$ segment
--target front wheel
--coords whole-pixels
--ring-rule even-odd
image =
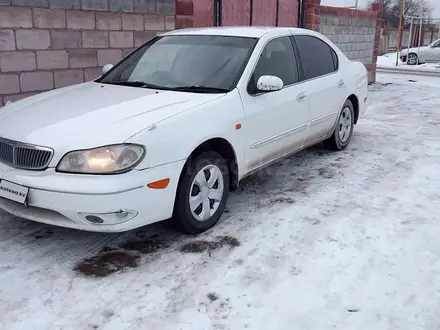
[[[410,53],[407,57],[407,64],[410,65],[415,65],[419,63],[418,55],[414,53]]]
[[[337,124],[333,133],[331,137],[324,141],[325,146],[330,149],[335,150],[342,150],[346,148],[350,142],[352,137],[354,126],[354,110],[352,102],[348,99],[344,104],[341,112],[339,116]]]
[[[196,234],[201,233],[211,228],[217,223],[224,211],[229,193],[229,172],[228,167],[224,159],[217,152],[205,152],[193,160],[190,160],[185,167],[179,185],[176,197],[173,220],[178,229],[190,234]]]

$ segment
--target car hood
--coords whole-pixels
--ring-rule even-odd
[[[65,151],[66,149],[89,148],[107,144],[121,143],[149,126],[197,106],[220,97],[224,94],[207,94],[166,91],[89,82],[36,95],[10,104],[0,109],[0,136],[9,139],[53,148],[57,151]]]

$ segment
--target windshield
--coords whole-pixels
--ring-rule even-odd
[[[234,88],[240,77],[258,39],[250,38],[226,36],[184,35],[161,37],[150,42],[141,47],[97,81],[101,83],[117,84],[136,87],[159,88],[185,91],[218,92],[227,92]]]

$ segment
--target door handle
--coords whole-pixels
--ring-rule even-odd
[[[298,95],[297,98],[297,102],[298,102],[300,103],[305,101],[306,99],[306,94],[304,93],[302,93]]]
[[[340,88],[344,86],[345,84],[343,80],[340,80],[338,83],[338,87]]]

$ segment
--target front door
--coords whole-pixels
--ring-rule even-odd
[[[433,46],[431,47],[427,46],[426,49],[425,51],[424,49],[424,57],[425,61],[430,62],[440,62],[440,40],[431,45]]]
[[[251,77],[248,89],[242,96],[245,114],[246,142],[246,171],[251,171],[277,158],[294,151],[300,149],[308,126],[308,99],[305,89],[299,82],[299,75],[298,64],[289,35],[270,40],[263,49],[256,66]],[[283,80],[284,88],[278,91],[262,93],[256,90],[256,83],[262,75],[275,76]]]

